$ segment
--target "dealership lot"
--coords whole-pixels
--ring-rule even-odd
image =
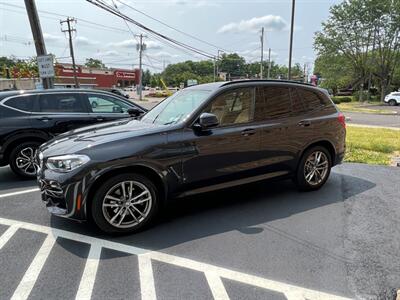
[[[319,299],[362,298],[389,295],[398,288],[400,283],[399,240],[400,225],[398,221],[400,210],[398,202],[400,170],[396,168],[346,164],[335,168],[329,182],[322,190],[312,193],[298,193],[290,181],[279,183],[258,183],[239,188],[202,195],[173,202],[162,215],[157,225],[137,235],[114,237],[103,236],[90,226],[50,216],[42,204],[34,181],[18,181],[7,168],[0,168],[0,299],[51,298],[71,299],[75,297],[101,299],[117,298],[168,299],[186,298],[197,299],[243,299],[251,295],[253,299]]]

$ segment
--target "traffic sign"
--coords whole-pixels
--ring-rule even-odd
[[[44,55],[42,56],[38,56],[37,59],[39,74],[40,78],[45,78],[54,77],[55,75],[53,63],[53,56],[51,55]]]

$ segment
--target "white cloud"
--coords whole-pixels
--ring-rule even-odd
[[[268,15],[260,17],[255,17],[251,19],[247,20],[242,20],[239,22],[233,22],[225,25],[221,27],[218,31],[218,33],[232,33],[251,32],[255,32],[260,31],[261,27],[263,27],[269,31],[279,31],[283,30],[287,28],[287,23],[281,16],[271,15]]]
[[[176,58],[180,56],[176,54],[172,54],[168,52],[162,51],[159,52],[148,54],[150,57],[169,58]]]
[[[60,36],[47,33],[43,33],[43,37],[46,43],[58,44],[59,43],[62,41],[65,41],[65,37],[64,36]]]
[[[109,47],[126,48],[131,49],[136,49],[136,44],[137,46],[138,42],[136,39],[130,39],[119,42],[115,42],[111,43],[108,44]],[[156,41],[152,41],[151,40],[143,42],[146,44],[147,49],[161,49],[162,47],[160,43]]]
[[[185,0],[173,0],[167,3],[170,5],[186,6],[203,7],[216,7],[220,6],[220,4],[210,0],[191,0],[193,1]]]
[[[117,51],[113,50],[109,50],[105,51],[99,51],[95,53],[95,56],[98,57],[112,57],[120,55],[121,54]]]
[[[98,41],[91,40],[83,36],[79,36],[75,38],[75,41],[77,45],[84,46],[88,46],[100,44],[99,43]]]

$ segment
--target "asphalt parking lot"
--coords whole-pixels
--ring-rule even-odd
[[[120,299],[124,298],[143,299],[338,299],[346,298],[367,299],[389,299],[400,286],[400,215],[399,195],[400,169],[396,168],[353,164],[345,164],[335,168],[326,186],[319,191],[311,193],[299,193],[290,181],[275,183],[264,182],[175,201],[164,211],[157,224],[144,232],[135,235],[115,237],[104,236],[88,225],[50,216],[42,204],[34,181],[18,181],[7,168],[0,168],[0,299],[89,299]]]

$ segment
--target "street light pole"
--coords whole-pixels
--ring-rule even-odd
[[[289,60],[288,75],[288,79],[291,80],[292,74],[292,61],[293,43],[294,24],[295,14],[295,0],[292,0],[292,11],[291,22],[290,37],[289,56]]]

